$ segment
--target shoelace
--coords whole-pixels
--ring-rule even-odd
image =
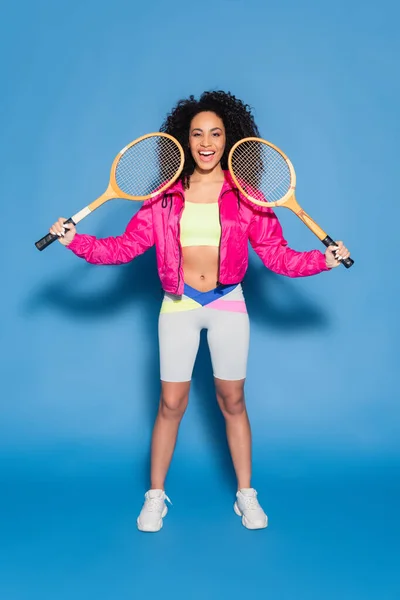
[[[244,496],[243,494],[242,498],[244,499],[244,504],[245,502],[246,509],[253,510],[257,509],[259,508],[259,504],[257,498],[253,496]]]
[[[172,505],[172,503],[168,496],[164,493],[164,495],[159,497],[153,498],[149,498],[146,493],[146,508],[149,512],[158,511],[162,511],[164,503],[165,499],[166,500]]]

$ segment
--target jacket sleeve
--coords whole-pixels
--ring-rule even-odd
[[[152,209],[151,205],[144,204],[129,222],[125,231],[121,236],[102,238],[99,239],[94,236],[88,235],[76,234],[71,243],[66,247],[78,256],[93,264],[112,265],[127,263],[147,250],[154,245],[154,239]]]
[[[249,240],[253,248],[265,265],[273,272],[290,277],[301,277],[314,275],[326,271],[330,270],[326,263],[326,259],[324,254],[318,250],[314,250],[305,252],[298,252],[288,247],[287,242],[283,236],[282,229],[278,219],[272,209],[260,210],[256,209],[252,209],[253,215],[250,223],[249,232]]]

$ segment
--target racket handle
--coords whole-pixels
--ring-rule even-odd
[[[50,233],[45,236],[35,243],[36,248],[41,251],[48,247],[48,246],[54,242],[54,241],[59,239],[59,236]],[[72,218],[67,219],[69,220],[64,221],[64,224],[69,223],[73,223],[71,224],[75,225],[75,223]]]
[[[329,237],[331,236],[326,236],[326,238],[322,240],[323,244],[327,247],[332,246],[337,246],[336,242]],[[350,257],[340,261],[346,268],[350,268],[354,263],[354,259],[353,261]]]

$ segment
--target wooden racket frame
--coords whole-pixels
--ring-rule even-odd
[[[179,177],[184,167],[185,157],[183,149],[180,143],[172,135],[162,132],[156,132],[143,135],[124,147],[117,155],[112,163],[109,182],[108,186],[104,193],[81,210],[65,221],[64,224],[72,223],[74,226],[110,199],[123,199],[135,201],[144,201],[156,197],[171,186]],[[140,142],[151,137],[162,137],[173,141],[179,150],[180,154],[180,165],[174,176],[170,179],[166,183],[150,194],[143,196],[135,196],[124,193],[119,187],[116,180],[116,172],[119,161],[126,151]],[[36,248],[41,251],[46,248],[59,237],[49,233],[35,243]]]
[[[118,198],[137,201],[144,201],[155,197],[164,191],[174,183],[178,178],[183,170],[185,157],[183,149],[181,145],[174,137],[169,134],[161,132],[155,132],[141,136],[123,148],[115,158],[112,164],[111,169],[109,185],[104,193],[86,207],[91,211],[92,211],[108,200]],[[181,165],[174,177],[161,187],[154,192],[144,196],[135,196],[124,193],[119,187],[116,180],[116,172],[119,161],[128,149],[146,139],[151,138],[152,137],[163,137],[169,139],[174,142],[180,151],[181,159]]]
[[[280,148],[268,141],[257,137],[249,137],[239,140],[231,149],[228,158],[228,165],[229,171],[237,187],[244,196],[253,203],[260,206],[270,208],[279,207],[283,207],[287,208],[296,214],[311,231],[323,242],[328,237],[326,232],[304,211],[298,203],[295,196],[296,180],[296,175],[293,165],[290,160]],[[291,184],[289,190],[282,198],[277,201],[272,202],[262,201],[255,198],[249,194],[243,189],[232,168],[232,159],[235,149],[242,144],[250,141],[259,142],[272,148],[282,156],[286,163],[290,172]]]

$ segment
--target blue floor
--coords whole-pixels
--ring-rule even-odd
[[[283,464],[255,465],[260,498],[269,515],[270,524],[267,530],[251,532],[244,529],[232,509],[234,498],[229,482],[232,477],[221,477],[218,464],[208,469],[186,466],[181,456],[174,462],[167,490],[174,504],[165,520],[164,528],[159,534],[143,534],[136,530],[136,518],[141,506],[144,489],[144,460],[135,465],[126,459],[75,463],[55,469],[57,458],[53,456],[51,466],[38,460],[2,460],[0,600],[124,600],[147,598],[208,600],[254,598],[269,598],[276,600],[398,600],[400,596],[400,505],[399,463],[385,461],[338,461],[332,462],[299,460],[295,469],[288,468],[289,460]]]

